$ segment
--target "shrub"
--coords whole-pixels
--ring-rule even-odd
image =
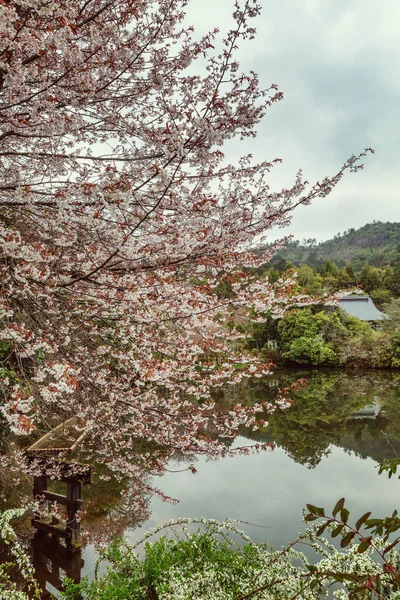
[[[323,337],[320,334],[313,337],[301,337],[294,340],[290,345],[288,350],[282,354],[284,357],[296,362],[317,365],[326,364],[333,365],[338,364],[339,360],[337,355],[324,341]]]
[[[183,525],[183,539],[172,539],[165,536],[151,544],[146,542],[143,559],[136,553],[137,545],[133,547],[121,540],[114,541],[103,553],[101,559],[109,562],[108,570],[91,581],[85,579],[79,584],[67,583],[64,600],[74,600],[78,592],[84,600],[244,600],[251,597],[257,600],[312,600],[329,597],[337,600],[371,598],[370,583],[379,578],[380,589],[389,592],[392,600],[399,599],[400,595],[392,574],[384,572],[382,565],[372,554],[385,546],[385,541],[377,537],[372,544],[365,544],[360,548],[360,542],[347,540],[342,549],[337,549],[324,538],[318,536],[321,530],[319,525],[309,525],[305,534],[283,551],[271,551],[265,543],[255,544],[239,530],[233,521],[220,522],[201,520],[204,528],[191,535],[184,525],[191,520],[184,519],[168,525]],[[294,544],[301,541],[313,546],[319,556],[316,564],[310,565],[305,555],[293,548]],[[323,509],[318,509],[322,514],[308,514],[306,519],[311,520],[324,516],[325,522],[323,529],[335,535],[338,520],[325,518]],[[387,554],[385,564],[395,564],[399,557],[396,549],[392,548]],[[232,532],[246,541],[244,547],[237,547],[232,540]],[[343,525],[340,531],[343,539],[354,530]],[[153,533],[161,531],[165,526],[160,526]],[[340,587],[332,588],[335,584],[339,583]],[[316,508],[309,505],[309,510]]]

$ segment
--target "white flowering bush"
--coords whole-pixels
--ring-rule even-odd
[[[255,543],[239,529],[236,521],[214,521],[182,519],[161,526],[151,531],[132,547],[120,538],[102,552],[97,568],[103,560],[108,562],[107,570],[99,576],[99,568],[93,581],[85,580],[78,585],[69,582],[63,595],[64,600],[73,600],[79,592],[84,600],[246,600],[252,598],[259,600],[308,600],[324,598],[339,600],[383,598],[400,599],[400,591],[394,583],[392,573],[386,572],[374,554],[377,549],[383,550],[386,542],[383,538],[376,538],[373,544],[360,553],[358,544],[352,541],[344,548],[336,548],[328,540],[317,535],[317,525],[309,525],[305,533],[288,547],[280,551],[272,551],[266,543]],[[308,544],[317,551],[318,559],[311,565],[305,555],[294,548],[299,542]],[[387,557],[391,564],[399,563],[398,551],[393,547]],[[191,522],[201,525],[195,533],[190,533],[188,527]],[[241,537],[245,544],[239,548],[232,539]],[[149,538],[162,534],[167,530],[168,534],[150,543]],[[379,576],[379,593],[374,583]],[[327,529],[333,531],[334,525],[328,524]]]
[[[276,552],[265,543],[254,543],[239,527],[240,521],[229,520],[183,519],[171,521],[148,532],[132,546],[119,537],[101,552],[93,580],[85,579],[78,584],[66,579],[61,596],[64,600],[74,600],[78,597],[83,600],[245,600],[252,598],[259,600],[315,600],[325,598],[340,600],[400,600],[400,558],[397,546],[399,538],[391,542],[388,537],[398,529],[399,521],[396,513],[384,519],[369,519],[370,512],[360,517],[354,527],[348,524],[349,513],[342,498],[336,504],[331,516],[326,515],[324,509],[309,505],[304,516],[308,524],[305,533],[287,547]],[[26,509],[15,509],[0,513],[0,537],[8,546],[15,561],[0,565],[0,600],[26,600],[40,597],[40,593],[29,558],[19,541],[10,521],[23,515]],[[8,570],[10,566],[17,567],[31,595],[29,596],[12,582]],[[305,544],[316,552],[316,557],[311,565],[304,553],[297,550],[298,544]],[[324,531],[340,540],[339,548],[322,536]],[[371,529],[373,535],[366,536],[365,529]],[[105,562],[107,567],[100,572],[100,566]]]
[[[13,557],[13,562],[0,564],[0,600],[30,600],[27,594],[17,590],[16,584],[11,581],[9,575],[9,567],[16,567],[27,583],[30,590],[35,598],[40,598],[40,591],[34,577],[34,569],[26,552],[18,540],[17,535],[10,522],[13,519],[22,517],[26,510],[24,507],[17,509],[10,509],[0,513],[0,539],[8,546]]]

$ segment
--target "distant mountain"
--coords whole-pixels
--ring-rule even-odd
[[[358,229],[351,228],[342,234],[335,235],[332,239],[319,243],[314,239],[298,241],[292,241],[274,257],[272,263],[278,264],[282,260],[289,261],[296,265],[305,264],[317,268],[321,267],[328,259],[334,262],[340,267],[344,267],[350,261],[357,272],[366,264],[379,267],[400,262],[400,223],[396,223],[374,221]]]

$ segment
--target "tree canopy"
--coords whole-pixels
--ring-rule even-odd
[[[268,364],[256,357],[242,357],[235,341],[241,334],[225,327],[234,310],[250,311],[256,321],[269,310],[276,316],[281,315],[287,302],[286,287],[261,283],[249,272],[235,267],[255,267],[269,260],[276,248],[268,248],[262,255],[253,248],[272,226],[287,225],[293,208],[329,194],[345,172],[361,168],[354,155],[335,174],[309,186],[299,173],[293,185],[277,193],[269,190],[268,173],[279,159],[274,157],[257,163],[248,155],[231,165],[221,150],[228,140],[255,137],[260,118],[283,96],[275,84],[262,90],[256,72],[242,73],[236,55],[241,41],[255,37],[254,20],[261,9],[254,0],[235,1],[231,29],[221,38],[216,29],[200,38],[183,22],[187,0],[71,0],[42,2],[11,0],[0,3],[0,283],[1,353],[4,370],[2,412],[12,430],[19,434],[54,425],[74,413],[80,418],[90,447],[110,468],[135,477],[144,468],[159,472],[171,453],[226,453],[226,447],[206,434],[216,429],[222,436],[234,438],[238,423],[255,424],[259,407],[244,410],[239,404],[227,414],[216,410],[209,393],[215,386],[268,372]],[[224,278],[234,293],[234,302],[214,292]],[[140,454],[134,450],[139,439],[149,444]]]
[[[400,222],[386,222],[374,221],[357,229],[351,228],[344,232],[336,235],[331,239],[318,243],[315,239],[305,240],[291,240],[284,249],[280,251],[281,257],[298,265],[305,263],[312,267],[320,269],[327,260],[333,261],[340,267],[345,267],[346,262],[351,262],[357,271],[362,269],[365,264],[374,267],[384,267],[388,265],[394,265],[400,263]]]

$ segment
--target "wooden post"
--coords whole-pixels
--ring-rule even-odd
[[[80,546],[80,518],[77,518],[77,513],[82,510],[84,505],[81,495],[82,484],[90,484],[91,470],[90,465],[76,465],[81,469],[73,470],[76,464],[65,460],[53,459],[37,455],[40,450],[27,449],[26,454],[29,463],[35,461],[35,468],[41,471],[40,476],[34,476],[33,494],[39,502],[39,507],[31,524],[38,530],[51,535],[54,541],[61,537],[66,539],[69,550],[73,551]],[[59,494],[48,490],[48,484],[49,474],[55,464],[58,468],[57,480],[61,481],[67,485],[66,495]],[[49,514],[48,506],[52,501],[67,507],[67,520],[61,519]],[[43,448],[42,452],[49,450]]]
[[[67,481],[67,508],[68,514],[67,521],[68,539],[72,548],[78,547],[80,544],[80,520],[77,521],[76,514],[82,504],[81,499],[81,483],[77,481]]]
[[[84,562],[79,551],[72,553],[58,541],[52,541],[46,536],[36,535],[32,541],[33,555],[33,563],[35,570],[35,576],[42,590],[41,600],[46,600],[54,597],[46,589],[48,583],[58,590],[62,590],[62,578],[60,570],[64,571],[65,575],[70,578],[77,584],[80,580],[82,567],[84,566]],[[76,598],[81,600],[81,596],[77,594]]]
[[[48,477],[44,475],[39,476],[35,476],[34,478],[33,493],[34,497],[39,503],[39,508],[35,516],[40,516],[40,513],[43,513],[45,506],[45,499],[41,497],[43,492],[47,490],[48,481]]]

